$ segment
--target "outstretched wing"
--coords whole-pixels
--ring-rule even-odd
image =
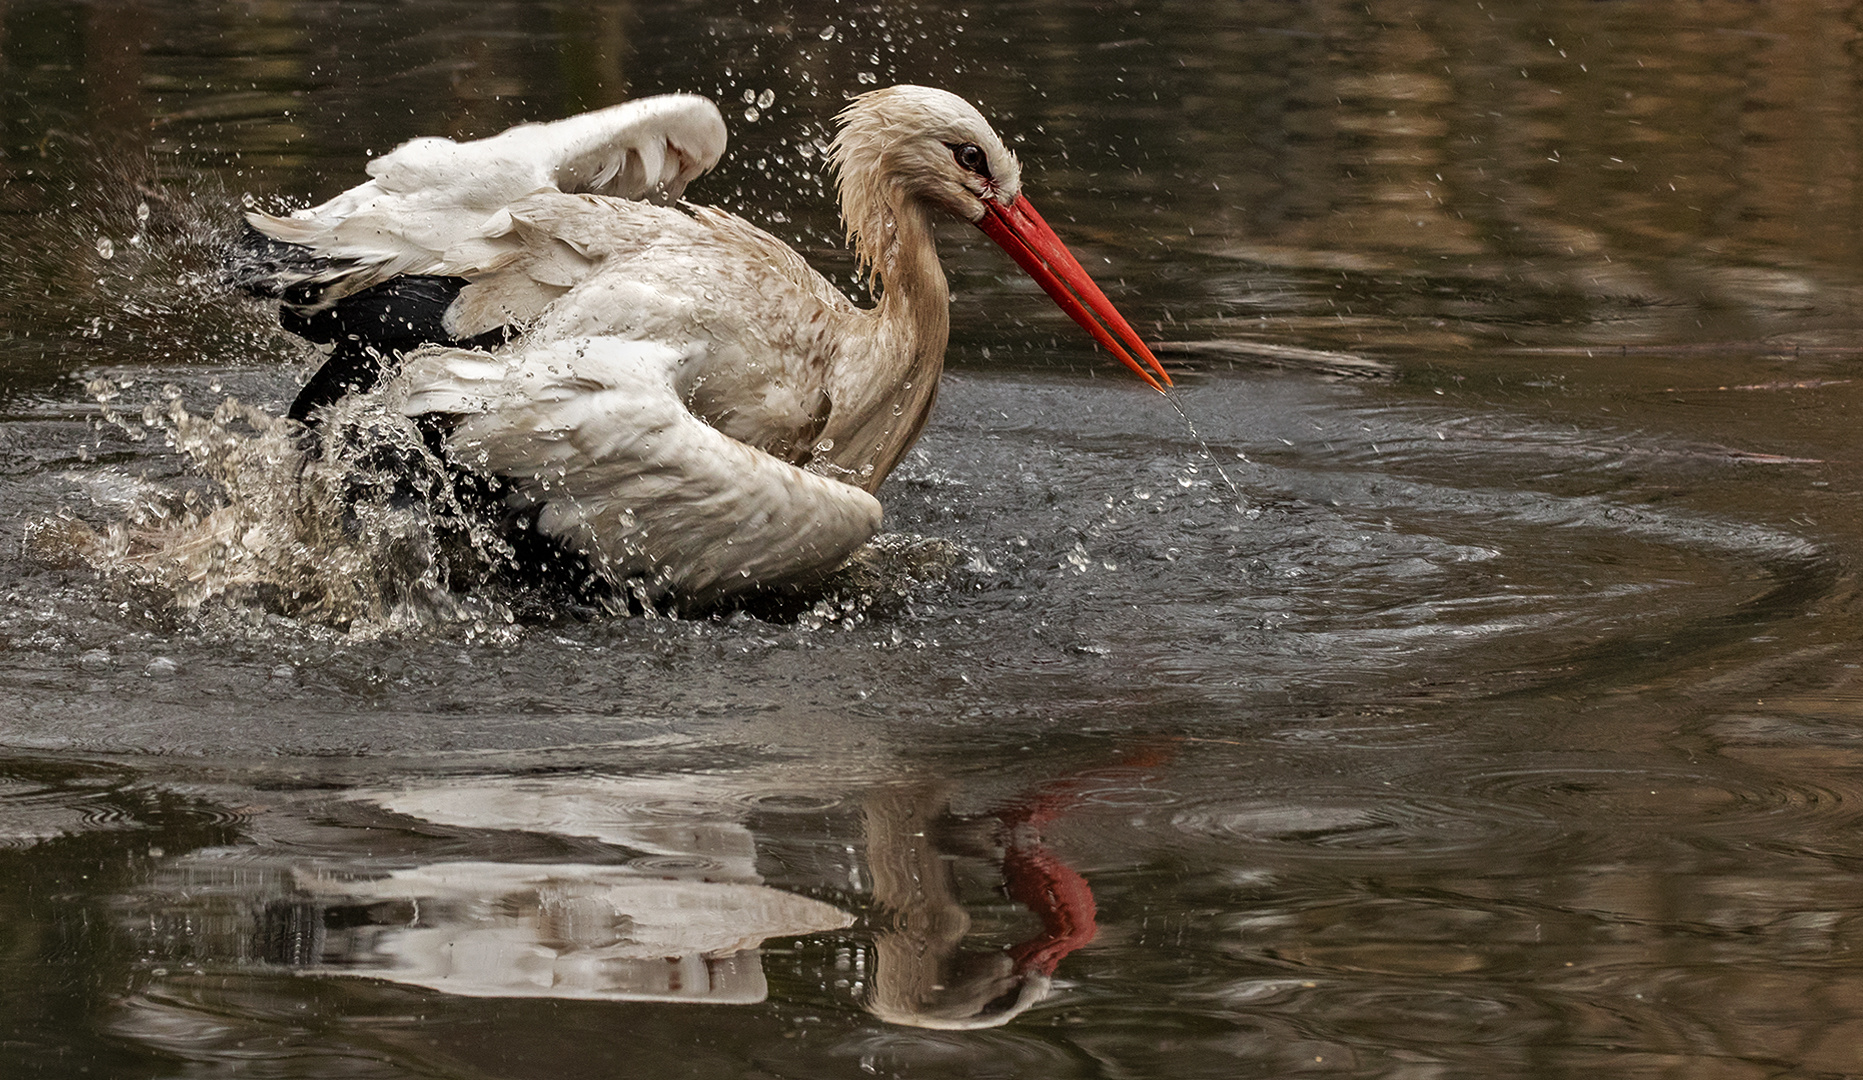
[[[465,143],[432,137],[413,140],[368,164],[372,179],[323,204],[285,217],[250,212],[246,219],[263,236],[307,249],[315,257],[289,285],[320,287],[316,307],[325,306],[344,296],[403,274],[474,275],[507,249],[485,241],[511,231],[507,205],[537,191],[584,193],[660,201],[677,199],[689,181],[715,165],[724,151],[727,131],[714,103],[693,95],[670,95],[634,101],[548,123],[518,126],[493,137]]]
[[[432,347],[409,356],[396,383],[406,415],[445,414],[460,418],[448,439],[450,453],[462,465],[505,477],[537,512],[537,527],[582,552],[614,580],[639,579],[653,595],[675,594],[702,604],[732,593],[791,582],[833,569],[878,530],[882,516],[879,502],[858,488],[802,470],[718,432],[689,412],[673,390],[671,373],[685,354],[669,345],[609,338],[575,338],[524,348],[509,355]]]

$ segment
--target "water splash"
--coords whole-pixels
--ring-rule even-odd
[[[77,554],[106,577],[187,615],[211,609],[273,616],[333,627],[359,637],[463,623],[480,633],[514,622],[511,605],[485,596],[467,596],[454,586],[463,575],[489,574],[508,553],[499,538],[464,511],[444,466],[427,449],[411,423],[366,397],[334,409],[317,439],[300,426],[229,397],[206,416],[190,411],[176,387],[132,415],[115,408],[122,390],[108,379],[96,379],[88,387],[101,404],[106,421],[137,435],[159,434],[218,490],[152,488],[142,493],[126,517],[99,530],[65,529],[61,535]]]
[[[348,398],[326,409],[316,433],[228,396],[209,414],[195,414],[172,384],[139,410],[119,406],[124,387],[101,377],[88,385],[107,422],[138,442],[165,441],[210,487],[185,482],[138,487],[121,519],[94,529],[67,515],[37,523],[28,544],[41,561],[82,562],[160,611],[225,627],[288,620],[303,626],[332,628],[352,638],[454,632],[501,638],[522,632],[520,625],[603,614],[658,616],[654,602],[643,596],[581,580],[570,562],[543,567],[516,549],[522,540],[463,475],[435,454],[418,428],[381,395]],[[744,601],[741,613],[813,630],[858,626],[943,586],[967,552],[943,539],[886,534],[876,537],[811,591],[758,595]]]
[[[1188,415],[1176,393],[1167,391],[1164,396],[1183,421],[1189,434],[1199,445],[1204,455],[1210,462],[1232,493],[1238,498],[1238,509],[1246,509],[1246,497],[1240,488],[1224,469],[1207,442],[1197,430],[1194,423]]]
[[[467,513],[448,473],[409,421],[372,399],[358,399],[331,413],[319,436],[234,396],[201,413],[187,399],[204,391],[219,399],[225,375],[261,366],[286,368],[319,361],[312,348],[280,331],[273,310],[232,292],[223,281],[222,257],[237,219],[236,203],[216,181],[183,178],[162,186],[132,166],[97,166],[106,182],[46,181],[47,190],[72,192],[66,211],[21,216],[22,229],[0,240],[0,309],[39,340],[51,356],[88,369],[87,394],[98,403],[97,443],[80,446],[69,479],[107,511],[106,521],[64,509],[26,525],[26,552],[42,564],[91,566],[140,618],[238,632],[288,623],[319,633],[328,629],[354,636],[464,628],[468,636],[505,634],[530,597],[519,590],[478,590],[511,561],[510,546],[483,517]],[[163,447],[182,458],[184,475],[153,481],[140,474],[171,472]],[[113,235],[112,245],[72,242],[72,237]]]
[[[239,218],[220,179],[187,175],[158,181],[153,163],[129,159],[91,164],[67,177],[36,176],[0,197],[0,209],[8,212],[10,230],[0,238],[0,312],[18,340],[30,338],[49,350],[69,352],[91,370],[118,364],[143,369],[158,363],[245,365],[260,357],[272,361],[295,350],[271,317],[228,293],[222,281],[222,256]]]

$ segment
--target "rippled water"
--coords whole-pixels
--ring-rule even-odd
[[[1720,3],[988,5],[460,4],[9,4],[0,14],[0,856],[0,1065],[7,1076],[1632,1076],[1827,1076],[1863,1074],[1863,734],[1854,417],[1862,411],[1855,14],[1828,7]],[[1104,360],[991,248],[956,227],[943,240],[956,297],[951,369],[928,434],[884,488],[889,540],[813,606],[784,618],[648,619],[567,606],[490,581],[460,592],[426,522],[384,514],[354,472],[308,469],[279,416],[314,360],[258,307],[218,290],[217,249],[242,202],[320,199],[354,182],[366,158],[418,133],[474,134],[654,90],[699,90],[730,104],[732,155],[689,193],[762,220],[851,287],[816,144],[846,94],[907,79],[966,92],[1019,143],[1032,196],[1179,372],[1178,411]]]

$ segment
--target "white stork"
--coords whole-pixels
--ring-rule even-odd
[[[455,465],[503,479],[512,504],[609,580],[684,604],[703,605],[738,592],[799,582],[836,567],[878,530],[883,510],[872,494],[920,434],[934,400],[949,332],[949,290],[934,247],[933,215],[944,212],[979,226],[1107,349],[1155,388],[1170,380],[1156,359],[1023,196],[1019,163],[975,108],[947,91],[902,85],[861,95],[843,112],[832,152],[847,235],[879,298],[873,308],[858,308],[779,240],[727,211],[670,202],[723,155],[726,129],[715,105],[699,96],[657,96],[472,142],[419,138],[368,164],[371,181],[288,217],[249,213],[247,288],[283,298],[285,325],[338,348],[301,396],[292,415],[314,423],[317,406],[380,381],[403,414],[445,418],[445,450]]]

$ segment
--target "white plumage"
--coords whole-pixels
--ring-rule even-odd
[[[463,144],[441,137],[419,137],[366,165],[372,179],[321,205],[281,217],[257,213],[246,215],[255,228],[276,240],[298,245],[333,263],[321,296],[325,304],[400,275],[470,273],[510,252],[512,245],[489,242],[512,233],[506,209],[525,196],[542,192],[581,192],[628,200],[674,201],[692,179],[713,167],[725,151],[726,129],[715,105],[700,96],[670,95],[621,104],[547,124],[524,124],[492,137]]]
[[[1134,357],[1158,363],[1021,196],[1019,164],[973,107],[946,92],[904,85],[864,95],[846,110],[833,152],[850,240],[878,287],[875,308],[857,308],[779,240],[724,210],[663,206],[723,154],[725,129],[714,105],[690,95],[647,99],[467,143],[421,138],[370,164],[371,181],[291,217],[248,215],[259,232],[318,257],[290,300],[299,311],[323,310],[401,275],[440,275],[466,282],[444,311],[444,332],[457,342],[503,327],[517,336],[493,351],[433,346],[410,353],[387,389],[407,414],[454,417],[447,448],[457,464],[505,478],[540,530],[588,557],[601,573],[654,594],[702,604],[744,590],[794,583],[835,567],[878,530],[882,510],[871,494],[917,437],[933,402],[948,334],[948,289],[933,246],[931,214],[944,211],[979,225],[1036,277],[1071,315],[1154,386]]]
[[[879,529],[880,503],[864,490],[796,468],[697,419],[673,391],[674,374],[690,354],[665,344],[610,337],[572,338],[536,344],[503,358],[465,350],[424,350],[410,358],[396,387],[407,414],[441,413],[463,418],[448,440],[456,461],[506,478],[537,515],[537,528],[597,558],[600,570],[617,579],[645,579],[658,590],[701,600],[792,577],[797,567],[833,567]]]

